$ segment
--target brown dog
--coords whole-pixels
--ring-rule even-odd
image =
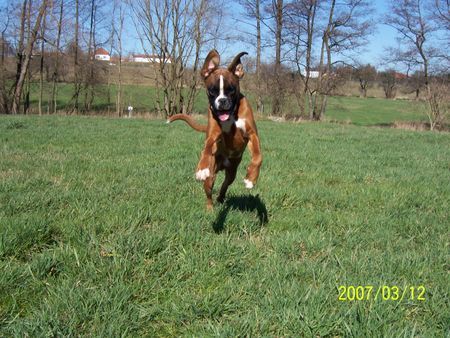
[[[220,190],[217,200],[221,204],[224,200],[228,187],[235,179],[238,166],[241,161],[244,150],[248,144],[251,155],[251,160],[244,183],[246,188],[251,189],[257,182],[262,161],[259,138],[252,110],[247,99],[240,93],[239,82],[244,74],[241,58],[246,52],[239,53],[227,68],[219,68],[220,57],[216,49],[209,52],[201,71],[201,75],[204,80],[209,101],[208,118],[207,126],[197,124],[189,115],[178,114],[169,118],[168,123],[177,120],[185,120],[193,129],[206,133],[206,140],[196,172],[196,179],[204,182],[204,188],[207,198],[207,208],[212,210],[212,191],[217,172],[225,169],[225,179]]]

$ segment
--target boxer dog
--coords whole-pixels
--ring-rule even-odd
[[[168,119],[168,123],[178,120],[182,120],[186,122],[195,130],[206,133],[206,139],[195,174],[196,179],[203,182],[207,200],[207,210],[213,209],[212,191],[216,176],[219,171],[225,170],[225,178],[220,190],[217,200],[220,204],[224,202],[226,193],[229,186],[235,179],[237,171],[247,144],[251,155],[251,160],[244,182],[246,188],[251,189],[257,182],[262,161],[259,138],[252,110],[248,101],[240,91],[239,80],[245,75],[241,61],[241,57],[249,53],[243,52],[238,54],[227,68],[219,68],[220,56],[216,50],[211,50],[207,56],[201,71],[201,75],[204,81],[209,102],[208,113],[208,125],[197,124],[191,116],[183,114],[174,115]]]

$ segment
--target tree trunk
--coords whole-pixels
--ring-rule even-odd
[[[35,25],[31,34],[30,40],[28,41],[27,46],[25,52],[25,57],[23,61],[18,79],[16,85],[14,89],[12,112],[13,114],[17,114],[19,111],[20,103],[23,87],[24,82],[28,69],[31,58],[32,51],[40,25],[42,17],[46,10],[47,4],[47,0],[43,0],[36,19]]]
[[[313,121],[314,115],[314,111],[315,101],[313,97],[313,94],[310,87],[310,74],[312,63],[312,57],[311,59],[313,40],[314,26],[316,14],[317,4],[315,0],[310,8],[310,13],[307,20],[307,35],[306,58],[306,75],[304,92],[307,94],[308,99],[308,103],[309,119]]]
[[[257,90],[257,113],[263,113],[263,106],[261,92],[261,25],[260,4],[260,0],[255,0],[255,7],[256,27],[256,31],[257,47],[256,54],[257,52],[256,59],[256,70]]]
[[[311,114],[311,116],[310,116],[312,120],[319,120],[320,113],[319,112],[319,107],[318,107],[323,88],[323,79],[324,75],[323,71],[324,67],[324,57],[326,40],[327,30],[326,30],[322,38],[322,42],[320,56],[318,76],[318,81],[316,93],[315,92],[313,103]]]
[[[9,113],[9,99],[6,88],[6,83],[5,60],[5,44],[6,46],[5,39],[5,34],[8,24],[5,25],[5,30],[2,31],[1,36],[1,52],[0,75],[0,113]]]
[[[123,107],[123,100],[122,77],[122,35],[124,19],[124,15],[122,7],[122,4],[120,4],[119,11],[119,21],[118,44],[119,59],[118,64],[118,82],[117,95],[116,108],[116,112],[119,117],[122,115]]]
[[[321,106],[318,118],[318,120],[322,120],[324,118],[326,109],[327,103],[330,87],[330,81],[333,81],[331,71],[331,48],[329,44],[329,36],[326,40],[327,60],[327,70],[326,74],[327,76],[325,80],[326,82],[326,90],[323,92]],[[330,14],[330,18],[333,16],[334,2],[333,0],[333,9],[332,9]]]
[[[28,67],[26,75],[25,86],[24,98],[23,113],[26,115],[30,106],[30,97],[31,75],[30,67]],[[27,40],[28,42],[31,38],[31,16],[32,0],[28,0],[29,4],[28,6],[27,17]],[[31,63],[31,58],[30,61]]]
[[[28,0],[24,0],[22,7],[21,14],[21,20],[19,38],[17,52],[17,58],[16,73],[15,82],[13,87],[14,91],[17,89],[22,71],[24,58],[24,44],[25,26],[26,12]],[[20,87],[20,93],[18,97],[14,94],[13,99],[11,110],[12,114],[17,114],[20,106],[20,100],[22,93],[22,89],[23,83],[21,83]]]
[[[78,71],[79,73],[79,62],[78,58],[79,40],[79,0],[75,0],[75,35],[74,42],[75,46],[74,55],[74,93],[72,98],[73,104],[72,111],[77,114],[79,109],[79,95],[80,91],[79,76]]]
[[[91,0],[90,21],[89,37],[88,48],[87,62],[88,66],[88,71],[85,77],[84,84],[84,111],[86,112],[90,110],[91,106],[91,101],[93,74],[93,49],[94,31],[95,9],[95,0]]]
[[[283,0],[276,0],[275,10],[276,12],[276,32],[275,30],[276,38],[276,43],[275,50],[276,48],[275,67],[275,87],[272,106],[272,115],[281,115],[281,82],[280,78],[281,74],[281,47],[282,29],[283,21],[282,23],[283,15]]]
[[[329,43],[329,41],[332,29],[334,11],[336,0],[332,0],[329,13],[328,23],[325,31],[322,38],[322,44],[320,57],[319,74],[319,87],[318,89],[320,101],[320,107],[318,107],[317,102],[314,108],[313,120],[319,120],[323,119],[325,113],[327,102],[329,80],[330,81],[332,80],[331,71],[331,49]],[[324,58],[325,50],[327,55],[327,60],[326,73],[323,73],[324,65]],[[324,81],[327,87],[324,91]],[[324,79],[325,75],[327,77]]]
[[[202,44],[202,35],[201,25],[203,17],[204,17],[207,5],[207,0],[202,0],[198,9],[196,12],[196,19],[194,33],[195,31],[195,41],[194,39],[195,47],[195,51],[194,62],[192,70],[192,75],[190,80],[190,84],[189,91],[187,95],[184,112],[188,114],[192,113],[194,107],[194,103],[197,93],[198,77],[197,73],[198,69]]]
[[[59,53],[61,37],[62,22],[64,7],[64,0],[60,0],[60,8],[59,15],[57,36],[56,45],[56,51],[54,68],[52,78],[52,87],[50,105],[50,113],[57,113],[57,87],[56,85],[58,77],[59,71]]]
[[[39,85],[40,86],[39,91],[39,101],[38,105],[39,115],[42,115],[42,105],[43,97],[44,75],[44,55],[45,41],[46,19],[46,13],[43,18],[43,21],[41,29],[41,46],[40,61],[39,74],[40,78]]]

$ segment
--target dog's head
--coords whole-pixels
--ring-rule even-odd
[[[244,76],[243,66],[240,59],[244,55],[249,54],[245,52],[239,53],[233,60],[227,68],[219,68],[220,60],[220,56],[216,50],[211,50],[207,56],[204,64],[201,70],[201,75],[204,80],[207,92],[209,103],[212,110],[213,116],[218,122],[225,122],[233,118],[237,119],[235,115],[240,98],[239,80]]]

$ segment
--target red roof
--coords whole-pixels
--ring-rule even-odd
[[[95,55],[109,55],[108,51],[104,50],[106,49],[100,48],[95,51]]]
[[[394,72],[394,75],[395,79],[400,80],[408,78],[409,77],[405,74],[397,72]]]

